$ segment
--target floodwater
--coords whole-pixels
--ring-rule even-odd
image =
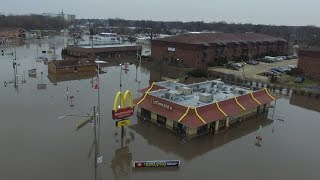
[[[298,101],[308,101],[308,98],[295,98],[295,102],[290,104],[289,96],[281,98],[276,102],[274,114],[273,109],[269,110],[268,119],[264,117],[258,117],[247,121],[217,135],[210,134],[190,141],[182,139],[169,131],[150,123],[139,120],[133,115],[131,126],[125,128],[125,137],[121,148],[120,129],[116,127],[111,117],[114,96],[119,89],[120,73],[120,66],[109,66],[103,70],[107,72],[100,75],[101,123],[100,153],[104,161],[98,165],[98,179],[177,179],[192,180],[200,177],[204,179],[228,179],[259,180],[280,179],[319,179],[320,155],[320,144],[317,138],[320,137],[320,113],[313,108],[300,107]],[[18,76],[19,85],[16,89],[11,82],[14,78],[14,72],[12,66],[12,56],[0,56],[0,100],[1,104],[0,147],[0,179],[7,180],[19,180],[23,179],[42,180],[94,180],[95,176],[93,148],[93,127],[89,124],[76,132],[76,123],[83,119],[78,117],[58,118],[65,115],[85,115],[93,112],[93,106],[97,106],[97,91],[93,88],[96,81],[95,75],[83,75],[80,80],[72,76],[53,78],[48,79],[47,66],[34,60],[38,46],[34,42],[17,48]],[[138,98],[138,89],[148,86],[156,70],[144,67],[141,70],[141,84],[136,82],[137,73],[135,65],[129,65],[129,72],[122,74],[122,90],[129,90]],[[141,160],[168,160],[175,159],[181,160],[181,168],[167,168],[133,169],[130,161]],[[42,40],[40,50],[48,49],[50,40]],[[61,39],[56,41],[58,59],[63,44]],[[28,77],[28,70],[37,68],[37,77]],[[257,134],[262,137],[261,146],[255,146]],[[38,84],[47,84],[44,86],[38,89]],[[320,100],[313,105],[320,106]],[[6,48],[6,52],[14,50]],[[4,81],[9,83],[4,87]],[[52,58],[49,53],[48,58]]]

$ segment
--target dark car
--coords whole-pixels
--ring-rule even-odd
[[[277,76],[277,73],[271,71],[267,71],[263,74],[266,76]]]
[[[250,60],[246,62],[246,64],[255,65],[259,64],[259,62],[254,60]]]

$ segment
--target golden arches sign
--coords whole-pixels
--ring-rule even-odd
[[[121,92],[117,92],[116,96],[115,96],[113,109],[112,113],[113,119],[119,120],[120,119],[124,119],[128,117],[133,115],[134,111],[134,108],[133,97],[130,91],[128,89],[124,94]],[[127,108],[127,103],[129,100],[129,105]]]

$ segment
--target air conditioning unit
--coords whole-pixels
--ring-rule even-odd
[[[180,86],[178,91],[182,94],[185,95],[191,95],[192,93],[192,89],[191,88],[182,86],[181,88]]]
[[[201,93],[200,95],[199,93],[199,101],[206,103],[208,103],[212,102],[213,98],[212,94],[205,93]]]

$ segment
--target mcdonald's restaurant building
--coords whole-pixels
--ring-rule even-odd
[[[242,121],[249,117],[262,113],[267,112],[270,104],[270,103],[276,99],[265,89],[256,89],[253,91],[249,88],[230,85],[218,80],[214,80],[187,85],[168,81],[154,83],[150,86],[139,91],[143,93],[141,97],[135,100],[138,108],[138,116],[144,120],[150,121],[173,131],[178,134],[185,135],[190,138],[192,138],[211,132],[216,133],[227,128],[234,123]]]

